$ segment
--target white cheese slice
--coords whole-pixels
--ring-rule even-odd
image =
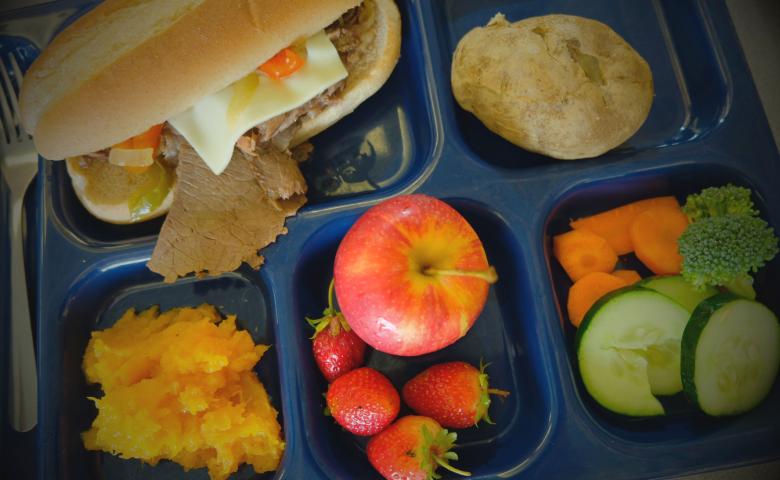
[[[347,71],[341,61],[338,52],[323,30],[307,40],[305,45],[307,56],[304,66],[292,75],[281,80],[275,80],[254,72],[216,93],[202,99],[186,111],[170,119],[169,123],[184,137],[216,175],[221,174],[227,166],[232,156],[234,145],[243,134],[255,126],[271,118],[299,107],[347,76]]]

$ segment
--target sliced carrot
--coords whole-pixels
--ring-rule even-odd
[[[610,292],[628,285],[626,281],[614,275],[601,272],[593,272],[584,276],[572,285],[569,291],[567,305],[567,309],[570,322],[577,328],[584,318],[588,311],[601,297]]]
[[[635,254],[644,265],[656,274],[680,274],[682,259],[678,249],[677,241],[688,226],[688,218],[680,207],[674,207],[659,205],[648,209],[636,216],[629,230],[631,238],[635,248]]]
[[[603,272],[607,273],[613,271],[617,261],[617,256],[605,239],[595,234],[585,230],[573,230],[553,237],[553,253],[573,282],[592,272]]]
[[[628,285],[629,284],[633,284],[641,280],[641,276],[634,270],[614,270],[611,274],[626,281]]]
[[[650,198],[634,202],[584,218],[579,219],[571,222],[571,227],[577,230],[587,230],[606,239],[617,255],[622,255],[632,252],[634,248],[629,233],[629,227],[637,215],[651,207],[662,205],[673,207],[680,206],[674,196],[663,196]]]

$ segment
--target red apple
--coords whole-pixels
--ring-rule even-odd
[[[334,276],[336,293],[343,315],[356,334],[375,349],[391,354],[409,356],[425,354],[448,346],[466,334],[482,310],[486,301],[489,285],[497,280],[495,270],[489,266],[483,246],[475,231],[459,213],[444,202],[426,195],[417,194],[390,198],[366,211],[349,230],[339,246],[335,259]]]

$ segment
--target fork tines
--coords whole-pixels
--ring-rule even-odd
[[[22,75],[20,67],[13,53],[8,53],[6,59],[0,58],[2,65],[0,69],[0,75],[2,82],[0,100],[0,111],[2,123],[2,133],[0,140],[7,144],[17,143],[25,139],[26,133],[21,125],[18,101],[17,99],[21,89]]]

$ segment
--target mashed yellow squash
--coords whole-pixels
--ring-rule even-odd
[[[112,328],[93,332],[83,359],[83,368],[89,383],[101,383],[104,394],[103,398],[92,398],[99,411],[90,430],[82,434],[86,449],[107,451],[125,458],[137,458],[154,465],[162,459],[174,460],[186,469],[207,467],[212,479],[225,479],[243,463],[250,463],[258,473],[277,469],[284,449],[276,411],[270,404],[265,390],[252,369],[269,346],[255,345],[247,331],[236,331],[235,316],[228,316],[224,321],[213,306],[203,305],[196,308],[178,308],[160,314],[156,306],[136,314],[134,309],[128,310]]]

